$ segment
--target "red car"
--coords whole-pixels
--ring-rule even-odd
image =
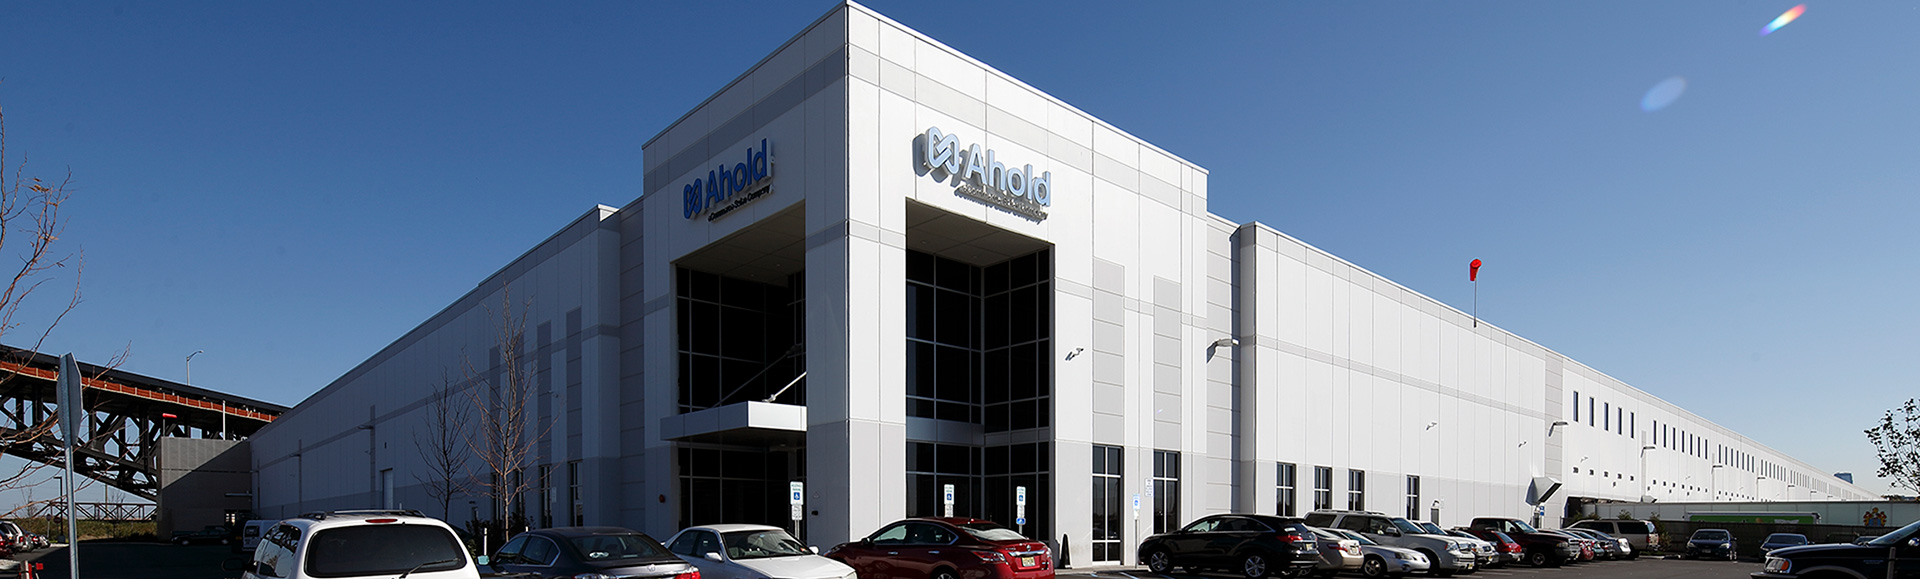
[[[965,518],[913,518],[889,524],[864,539],[835,546],[825,554],[854,568],[860,579],[1053,579],[1055,573],[1050,551],[1045,545],[991,521]]]

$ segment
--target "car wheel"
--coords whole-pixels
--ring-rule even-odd
[[[1377,556],[1367,556],[1361,567],[1361,572],[1363,576],[1371,578],[1380,578],[1389,576],[1386,565],[1383,559]]]
[[[1526,560],[1529,565],[1536,568],[1548,567],[1551,561],[1546,552],[1538,550],[1533,550],[1526,553]]]
[[[1148,553],[1146,557],[1146,565],[1151,572],[1161,574],[1167,573],[1171,571],[1173,567],[1170,556],[1165,550],[1157,549]]]
[[[956,575],[952,570],[944,568],[935,570],[930,579],[958,579]]]
[[[1267,577],[1271,573],[1268,558],[1264,554],[1254,553],[1243,557],[1241,562],[1240,571],[1241,575],[1248,579],[1261,579]]]

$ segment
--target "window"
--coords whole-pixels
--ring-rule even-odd
[[[356,525],[330,528],[315,532],[304,560],[306,575],[320,577],[390,576],[414,571],[424,573],[464,568],[467,564],[466,552],[451,532],[441,527],[429,525],[405,524],[401,525]],[[549,560],[553,551],[551,543],[546,543]],[[535,547],[530,543],[523,553],[531,553]]]
[[[1623,408],[1616,408],[1615,411],[1614,421],[1616,434],[1625,434],[1625,412]]]
[[[1364,494],[1365,490],[1365,472],[1357,469],[1349,469],[1348,498],[1348,510],[1365,510]]]
[[[1125,509],[1122,485],[1124,466],[1122,448],[1117,446],[1093,445],[1092,492],[1092,560],[1098,562],[1119,562],[1126,550],[1122,543],[1125,536]]]
[[[584,526],[584,518],[583,497],[581,497],[579,471],[580,461],[567,462],[569,485],[569,496],[572,501],[570,518],[572,526]]]
[[[1612,410],[1609,403],[1602,403],[1602,422],[1601,426],[1603,430],[1609,430],[1613,429],[1611,420],[1612,416]]]
[[[1406,483],[1407,488],[1406,493],[1406,517],[1409,519],[1419,519],[1420,491],[1420,477],[1416,475],[1408,475]]]
[[[1316,466],[1314,474],[1314,509],[1319,510],[1332,509],[1331,489],[1332,471],[1331,467]]]
[[[1595,425],[1596,420],[1594,416],[1595,404],[1595,400],[1589,396],[1588,401],[1588,421],[1590,427]]]
[[[1580,419],[1580,395],[1577,391],[1573,391],[1573,421],[1577,423]]]
[[[557,547],[549,540],[543,537],[535,536],[530,538],[528,542],[522,550],[521,555],[530,564],[546,566],[552,565],[558,553]]]
[[[1628,415],[1629,422],[1628,423],[1628,434],[1637,438],[1639,438],[1637,428],[1637,416],[1633,413],[1629,412]]]
[[[548,528],[553,526],[553,515],[556,505],[551,484],[551,465],[539,465],[538,470],[538,477],[537,481],[540,505],[540,527]]]
[[[1297,501],[1296,496],[1296,465],[1289,463],[1278,463],[1276,477],[1276,516],[1296,516]]]
[[[1180,453],[1176,451],[1167,451],[1155,450],[1154,455],[1154,470],[1152,485],[1147,491],[1152,496],[1153,516],[1153,532],[1157,534],[1178,529],[1181,521],[1179,504],[1180,482]]]

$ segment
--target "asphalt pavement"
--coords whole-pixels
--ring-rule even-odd
[[[1760,570],[1761,564],[1753,562],[1704,561],[1644,558],[1625,561],[1600,561],[1568,565],[1556,568],[1507,567],[1481,570],[1471,575],[1455,575],[1453,579],[1748,579],[1749,574]],[[1228,579],[1236,576],[1221,574],[1194,574],[1182,573],[1154,574],[1138,568],[1118,568],[1089,570],[1063,569],[1056,574],[1061,578],[1088,579]],[[1341,576],[1360,577],[1355,573]]]
[[[232,547],[211,545],[181,546],[163,543],[94,543],[82,542],[79,549],[81,575],[89,579],[219,579],[240,577],[239,571],[223,571],[222,564],[226,559],[240,556],[232,552]],[[16,560],[45,563],[45,569],[36,576],[46,579],[70,579],[67,550],[63,547],[15,555]]]
[[[83,543],[80,548],[82,573],[88,579],[213,579],[238,578],[239,571],[223,571],[222,562],[237,556],[226,546],[181,546],[151,543]],[[1757,562],[1698,561],[1642,558],[1629,561],[1605,561],[1577,564],[1556,568],[1511,567],[1482,570],[1471,575],[1455,575],[1456,579],[1744,579],[1761,567]],[[1063,579],[1233,579],[1229,574],[1153,574],[1139,568],[1107,567],[1087,569],[1062,569],[1056,574]],[[68,579],[66,551],[63,547],[15,555],[16,560],[45,562],[45,570],[38,576],[47,579]],[[12,579],[1,573],[0,578]]]

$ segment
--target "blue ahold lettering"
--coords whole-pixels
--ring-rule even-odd
[[[758,151],[751,148],[746,149],[744,160],[731,166],[722,163],[709,171],[705,179],[697,179],[683,187],[683,218],[691,219],[721,205],[727,200],[772,176],[772,163],[769,156],[769,147],[767,139],[761,139]]]

